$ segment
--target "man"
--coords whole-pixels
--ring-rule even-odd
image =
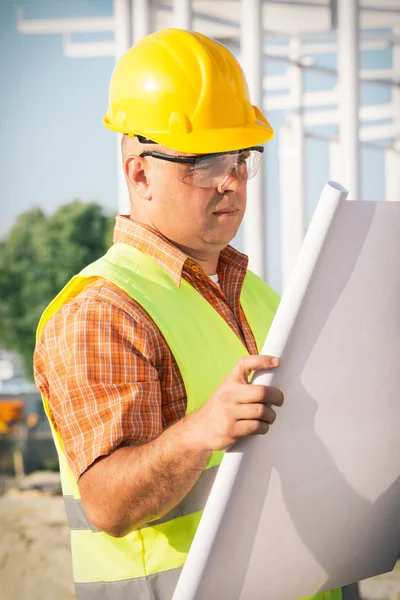
[[[258,109],[250,104],[245,78],[236,60],[226,48],[200,34],[177,30],[164,30],[147,37],[124,55],[114,70],[110,90],[110,107],[104,120],[106,127],[124,134],[122,142],[123,165],[131,199],[130,217],[118,216],[111,251],[72,280],[44,313],[39,327],[35,363],[36,382],[41,390],[59,454],[65,502],[70,528],[77,599],[170,599],[188,552],[224,451],[243,436],[266,433],[284,399],[280,389],[247,384],[252,370],[275,368],[280,360],[259,354],[278,303],[277,295],[247,268],[247,258],[229,246],[239,227],[246,207],[246,181],[256,174],[263,143],[272,138],[272,128]]]

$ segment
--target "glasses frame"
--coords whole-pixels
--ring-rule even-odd
[[[143,152],[138,156],[143,157],[153,157],[158,159],[176,163],[181,164],[195,165],[203,160],[215,157],[226,155],[234,155],[242,153],[248,151],[256,151],[262,153],[264,152],[264,146],[255,146],[227,152],[211,153],[189,157],[179,156],[173,156],[157,152],[147,151]]]

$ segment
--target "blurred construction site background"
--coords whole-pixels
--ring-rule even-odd
[[[0,163],[0,489],[3,505],[1,527],[8,527],[0,547],[1,597],[20,600],[72,599],[68,542],[62,543],[59,555],[42,549],[54,536],[53,526],[68,539],[61,505],[52,504],[46,495],[46,509],[31,502],[18,504],[18,494],[58,494],[59,482],[50,476],[28,475],[33,473],[57,471],[57,459],[41,401],[32,379],[32,355],[37,320],[48,302],[75,272],[102,253],[110,242],[114,215],[128,212],[128,196],[120,165],[118,137],[102,127],[101,120],[107,108],[109,79],[116,60],[141,37],[164,26],[193,29],[215,38],[229,47],[239,59],[246,74],[253,103],[262,106],[277,135],[266,147],[261,173],[250,183],[247,216],[233,244],[250,256],[250,267],[267,280],[279,293],[283,291],[325,182],[332,178],[348,188],[352,199],[389,201],[400,200],[400,0],[0,0],[0,102],[2,159]],[[398,568],[393,574],[359,586],[363,596],[372,600],[400,600],[400,579]],[[39,558],[51,584],[32,584]],[[42,521],[39,538],[21,526],[28,512],[33,523]],[[48,562],[51,553],[58,567]],[[61,573],[56,582],[54,568]]]

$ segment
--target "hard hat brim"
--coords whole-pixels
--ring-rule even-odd
[[[176,134],[172,136],[170,133],[143,131],[121,131],[120,127],[116,126],[105,118],[103,121],[103,125],[110,130],[131,135],[141,135],[154,141],[159,144],[177,151],[194,154],[205,154],[217,152],[228,152],[232,150],[236,150],[266,143],[273,138],[274,132],[268,121],[263,122],[257,121],[232,128],[207,130],[198,130],[183,134]]]

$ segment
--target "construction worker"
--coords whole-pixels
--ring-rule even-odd
[[[274,408],[282,405],[283,393],[276,388],[247,384],[253,370],[276,368],[278,358],[258,355],[278,305],[278,297],[268,285],[247,269],[247,258],[230,246],[245,213],[247,181],[256,174],[264,144],[274,133],[260,109],[251,105],[245,77],[235,57],[222,45],[198,33],[167,28],[145,37],[121,58],[112,75],[109,107],[103,125],[122,134],[122,158],[131,201],[130,216],[117,216],[113,245],[106,255],[74,277],[45,311],[39,326],[35,360],[35,377],[42,394],[58,451],[66,510],[70,527],[77,600],[125,599],[170,600],[183,566],[224,451],[243,436],[266,433],[277,417]],[[340,590],[330,593],[333,600],[341,597]]]

